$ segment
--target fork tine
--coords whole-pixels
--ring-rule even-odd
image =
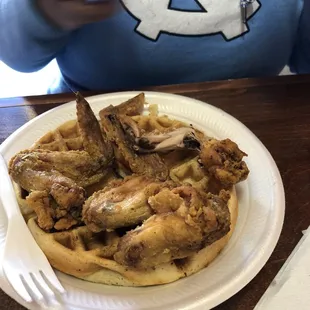
[[[22,277],[25,283],[29,288],[34,295],[37,301],[42,301],[44,298],[42,294],[38,288],[30,275],[31,274],[26,273],[22,275]]]
[[[29,303],[33,301],[31,296],[29,294],[25,287],[24,283],[23,283],[21,278],[20,275],[13,271],[11,273],[9,269],[8,270],[4,268],[4,272],[8,280],[12,287],[19,296],[24,300]]]
[[[34,282],[37,282],[40,286],[46,295],[51,298],[55,298],[55,294],[54,293],[44,279],[41,274],[42,273],[37,272],[36,274],[32,273],[32,277],[34,278]]]
[[[61,294],[67,293],[66,292],[62,285],[55,274],[52,268],[52,267],[49,266],[44,269],[44,273],[41,269],[40,273],[43,278],[44,279],[49,283]]]

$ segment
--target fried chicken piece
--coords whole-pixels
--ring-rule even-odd
[[[70,216],[73,211],[80,210],[85,200],[86,196],[85,190],[73,180],[53,168],[58,168],[58,164],[57,159],[61,160],[61,157],[52,155],[64,153],[64,159],[68,155],[67,152],[59,152],[37,151],[39,152],[18,153],[11,161],[9,167],[9,172],[15,182],[31,194],[27,198],[28,205],[34,210],[38,217],[38,223],[41,228],[45,230],[53,228],[67,227],[66,229],[77,223],[75,219],[64,225],[64,218]],[[67,164],[61,167],[64,167],[63,172],[68,172],[66,168],[71,169],[69,160]],[[54,201],[54,208],[51,207],[51,197]],[[59,219],[63,219],[59,224],[55,223]],[[42,161],[51,158],[56,160]]]
[[[105,175],[107,170],[99,162],[95,160],[85,151],[57,151],[39,150],[27,151],[27,150],[19,153],[12,158],[10,162],[10,173],[20,175],[20,171],[24,170],[26,167],[33,170],[44,171],[57,171],[66,177],[72,180],[82,187],[86,187],[96,183],[102,179]],[[17,184],[18,180],[16,180]]]
[[[99,113],[100,118],[102,119],[106,115],[112,113],[112,114],[125,115],[132,116],[139,115],[143,110],[145,102],[145,95],[144,93],[140,93],[140,94],[119,105],[115,106],[109,106],[106,108],[102,109]]]
[[[199,224],[204,234],[204,245],[212,243],[224,235],[229,231],[230,221],[230,214],[227,203],[230,198],[229,192],[224,190],[220,191],[219,195],[215,195],[197,190],[196,188],[189,185],[186,185],[170,189],[165,188],[153,196],[149,198],[148,202],[151,207],[157,214],[170,212],[174,212],[183,217],[188,224]]]
[[[107,134],[108,139],[113,142],[115,146],[114,151],[117,161],[121,162],[124,166],[130,169],[133,173],[138,174],[144,174],[148,176],[156,178],[163,181],[167,179],[168,175],[168,169],[158,154],[152,154],[140,155],[136,154],[134,146],[135,146],[134,140],[130,134],[126,133],[120,121],[118,116],[113,114],[111,114],[102,116],[102,124]]]
[[[82,205],[85,200],[85,193],[84,189],[79,187],[73,186],[68,187],[68,186],[55,182],[52,186],[50,192],[50,193],[60,207],[62,207],[66,209],[69,209],[73,207],[77,207]]]
[[[143,175],[141,176],[134,176],[128,177],[123,180],[113,181],[104,189],[93,194],[85,203],[83,207],[83,220],[91,231],[95,232],[99,232],[103,230],[113,230],[117,228],[140,224],[141,223],[152,215],[153,211],[148,204],[148,198],[161,190],[165,186],[169,187],[173,186],[172,182],[163,183],[157,182],[153,179]]]
[[[144,193],[144,188],[153,181],[151,179],[145,176],[139,176],[137,177],[130,177],[120,181],[114,181],[104,189],[93,194],[85,203],[83,207],[83,220],[91,231],[95,232],[99,232],[107,229],[112,230],[120,227],[124,227],[140,223],[152,215],[152,211],[147,204],[147,198]]]
[[[170,190],[172,191],[169,199],[168,191],[161,191],[153,198],[149,200],[151,207],[160,212],[166,212],[154,215],[147,220],[139,227],[129,232],[121,238],[117,251],[114,256],[115,261],[123,265],[141,269],[154,267],[160,264],[169,262],[175,259],[180,259],[188,256],[219,239],[228,233],[230,229],[230,215],[227,203],[230,196],[228,192],[222,191],[219,196],[199,192],[191,186],[184,186]],[[158,208],[158,201],[165,202],[163,195],[167,198],[165,207],[161,209]],[[178,209],[176,209],[175,197],[180,203]]]
[[[55,225],[54,226],[55,229],[60,231],[65,230],[67,230],[78,224],[78,221],[71,216],[66,216],[68,217],[64,217],[57,221]]]
[[[48,171],[44,171],[37,170],[32,167],[26,163],[24,166],[23,162],[13,162],[10,166],[10,174],[15,182],[19,184],[22,188],[28,191],[29,193],[33,191],[46,191],[54,197],[54,198],[61,207],[68,209],[74,206],[80,205],[84,202],[85,196],[85,192],[83,188],[78,186],[75,182],[55,170]]]
[[[38,223],[41,228],[45,230],[49,230],[53,228],[58,229],[67,229],[78,223],[77,219],[72,218],[71,214],[74,212],[80,213],[81,206],[85,200],[85,193],[84,189],[78,186],[69,178],[65,177],[57,171],[38,171],[27,168],[24,170],[20,170],[20,177],[16,176],[16,172],[12,175],[13,179],[18,177],[18,181],[21,187],[25,189],[30,193],[26,198],[26,200],[30,208],[34,210],[38,218]]]
[[[164,188],[157,194],[153,196],[149,197],[148,202],[150,206],[154,211],[156,214],[173,212],[177,210],[183,202],[183,199],[176,193],[167,188]]]
[[[32,208],[36,214],[38,219],[38,224],[42,229],[47,231],[53,228],[57,230],[66,230],[77,224],[78,224],[78,220],[72,217],[72,215],[65,209],[53,208],[53,201],[51,200],[47,191],[33,191],[25,198],[30,208]]]
[[[45,230],[49,230],[53,228],[54,224],[54,220],[53,219],[54,215],[54,211],[50,204],[50,199],[49,201],[48,193],[45,191],[32,191],[26,198],[26,200],[30,208],[32,208],[36,214],[38,218],[38,223],[41,228]]]
[[[208,171],[212,175],[218,180],[226,187],[228,187],[246,179],[249,173],[249,170],[245,162],[241,160],[248,155],[242,151],[238,147],[238,145],[229,139],[221,140],[211,139],[204,142],[201,148],[200,156],[200,160],[202,164]]]
[[[108,140],[104,132],[101,131],[99,123],[92,110],[89,104],[83,96],[79,93],[77,93],[76,98],[76,105],[77,117],[79,129],[80,135],[81,133],[84,148],[89,155],[93,158],[97,158],[101,165],[108,165],[112,161],[113,157],[113,149],[111,144]]]
[[[177,214],[173,213],[167,213],[160,215],[154,215],[150,218],[140,227],[128,233],[122,237],[118,246],[118,250],[114,255],[115,261],[125,266],[137,268],[150,268],[166,262],[170,262],[171,260],[188,256],[201,248],[202,233],[199,227],[186,224],[183,218]]]

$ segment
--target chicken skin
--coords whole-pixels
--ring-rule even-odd
[[[108,140],[106,136],[104,131],[101,131],[100,125],[91,108],[89,104],[81,94],[77,93],[77,98],[76,100],[77,104],[76,108],[77,112],[77,118],[79,129],[82,139],[84,148],[89,155],[93,158],[96,158],[98,162],[102,165],[108,165],[113,159],[113,148],[111,144]]]
[[[29,190],[43,186],[40,183],[40,176],[45,176],[40,172],[50,172],[50,176],[54,171],[58,171],[57,175],[61,174],[65,177],[69,178],[81,187],[85,187],[95,183],[105,176],[106,171],[100,163],[100,162],[93,159],[86,151],[50,151],[37,149],[39,150],[28,150],[20,152],[14,157],[12,159],[10,163],[10,174],[17,183],[21,182],[24,185],[20,184],[24,189],[28,190],[28,187],[25,183],[30,182],[33,184]],[[33,180],[30,180],[23,175],[25,171],[30,169],[36,171],[38,176],[37,185],[35,185]]]
[[[164,188],[171,188],[175,186],[172,181],[166,182],[159,182],[152,178],[142,175],[140,176],[132,176],[128,177],[123,180],[112,181],[108,186],[92,195],[85,203],[83,207],[83,220],[91,231],[95,232],[99,232],[103,230],[113,230],[117,228],[130,226],[139,224],[150,217],[154,212],[148,203],[148,198]]]
[[[142,269],[154,267],[160,264],[169,262],[175,259],[180,259],[188,256],[219,239],[228,233],[230,229],[230,214],[227,203],[230,197],[229,192],[222,190],[218,196],[199,192],[191,186],[183,186],[168,190],[163,190],[153,197],[149,199],[149,203],[152,208],[158,212],[147,220],[139,227],[127,233],[120,241],[117,251],[114,256],[115,261],[126,266]]]
[[[131,116],[139,115],[143,110],[145,102],[145,93],[141,93],[136,96],[116,106],[109,106],[101,110],[99,113],[100,118],[102,118],[106,115],[109,114],[113,114]]]
[[[73,212],[73,208],[70,208],[71,214],[67,212],[67,210],[63,208],[59,205],[57,206],[53,206],[53,200],[49,199],[47,191],[32,191],[26,198],[27,203],[29,204],[37,215],[38,219],[38,223],[41,228],[45,230],[49,230],[53,228],[57,230],[65,230],[79,223],[79,221]],[[78,212],[78,209],[75,211]]]
[[[228,187],[238,183],[246,179],[249,173],[249,170],[245,162],[242,160],[244,156],[248,155],[242,151],[238,147],[238,145],[229,139],[227,139],[220,141],[215,139],[211,139],[204,142],[201,147],[200,160],[202,164],[212,176],[213,176],[223,185],[227,188]]]

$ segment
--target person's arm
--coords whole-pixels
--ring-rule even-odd
[[[94,4],[88,4],[83,1],[43,0],[0,0],[0,59],[10,67],[18,71],[27,72],[31,72],[40,69],[49,63],[65,47],[71,32],[87,24],[100,21],[114,14],[118,7],[116,0],[110,0]]]
[[[300,74],[305,74],[310,73],[310,0],[304,0],[304,4],[302,13],[298,30],[298,35],[294,49],[291,57],[290,64],[290,68],[292,72]]]
[[[32,72],[40,69],[49,63],[65,45],[70,32],[56,27],[49,23],[42,15],[37,8],[34,0],[0,0],[0,60],[15,70],[23,72]]]

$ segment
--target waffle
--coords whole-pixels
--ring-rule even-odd
[[[176,166],[171,168],[170,170],[170,174],[169,175],[172,180],[178,183],[185,184],[190,184],[194,187],[198,189],[203,191],[207,190],[209,182],[209,177],[205,174],[203,170],[200,166],[198,162],[198,157],[195,157],[195,158],[188,160],[183,161],[183,162]]]
[[[22,212],[35,239],[49,260],[52,266],[58,270],[65,273],[87,281],[111,285],[126,286],[146,286],[163,284],[172,282],[195,273],[207,266],[219,253],[226,245],[234,231],[238,210],[237,196],[234,187],[231,191],[230,199],[228,204],[231,215],[231,221],[230,232],[220,239],[191,256],[182,259],[178,259],[148,269],[140,270],[123,266],[113,260],[120,238],[127,232],[123,229],[119,229],[112,232],[106,231],[99,233],[93,233],[85,226],[81,226],[65,231],[54,231],[46,232],[39,227],[34,212],[28,207],[26,199],[27,193],[15,184],[16,195]],[[174,151],[168,155],[161,155],[170,170],[170,178],[178,183],[185,184],[189,183],[200,188],[207,186],[208,180],[200,168],[194,151],[186,153],[178,151]],[[47,133],[35,142],[31,149],[41,149],[55,151],[83,150],[83,143],[76,120],[70,120],[54,130]],[[167,116],[158,116],[156,106],[151,106],[149,115],[132,116],[132,118],[144,132],[156,132],[161,133],[186,126],[183,122],[172,120]],[[116,177],[112,170],[100,182],[85,189],[89,196],[103,188]],[[139,102],[145,97],[138,96]]]
[[[96,234],[92,233],[85,227],[79,227],[69,231],[53,233],[45,233],[37,224],[35,218],[31,218],[28,222],[28,226],[37,242],[49,260],[53,267],[65,273],[87,281],[104,284],[122,286],[146,286],[163,284],[173,282],[181,278],[189,276],[208,266],[218,255],[228,242],[234,230],[237,217],[238,209],[237,199],[235,191],[233,189],[229,203],[229,207],[231,215],[231,223],[230,232],[222,238],[201,250],[195,254],[186,258],[177,260],[148,269],[143,270],[139,270],[122,266],[117,263],[111,258],[114,253],[120,236],[113,232],[107,232]]]
[[[56,129],[47,133],[42,137],[36,141],[32,147],[32,149],[43,149],[53,151],[60,151],[79,150],[83,150],[83,143],[78,129],[78,125],[76,120],[71,120],[66,122],[60,126]]]
[[[149,115],[141,115],[133,116],[132,119],[137,123],[139,128],[143,130],[145,132],[156,132],[161,133],[186,126],[188,126],[186,124],[180,121],[171,119],[166,115],[162,115],[162,116],[155,115],[156,112],[152,112],[152,111],[156,110],[153,105],[151,109]]]

